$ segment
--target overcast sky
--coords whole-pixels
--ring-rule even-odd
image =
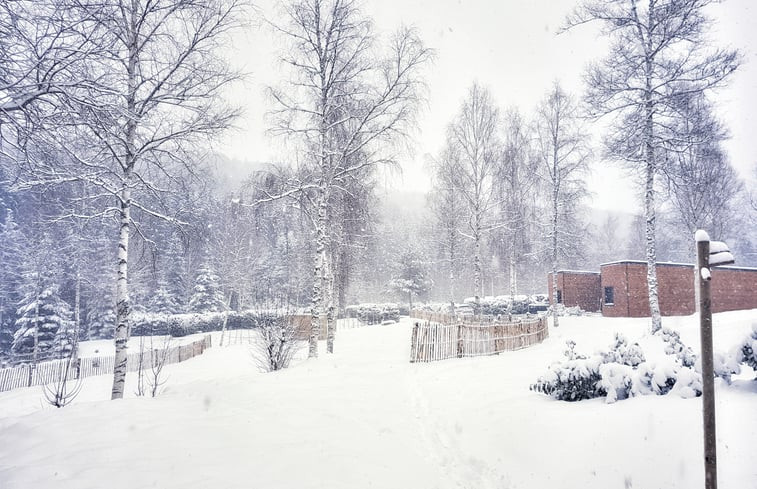
[[[425,43],[436,50],[436,60],[427,73],[428,101],[419,120],[418,132],[414,136],[414,152],[403,160],[403,177],[389,177],[385,183],[393,188],[424,191],[428,189],[428,173],[425,167],[426,155],[438,154],[443,144],[446,126],[456,113],[468,87],[475,80],[490,88],[500,107],[516,106],[527,117],[556,78],[565,88],[579,95],[582,89],[581,74],[586,63],[603,55],[607,47],[606,39],[597,37],[595,28],[584,27],[557,36],[556,31],[576,2],[567,0],[468,0],[374,0],[364,2],[365,11],[373,18],[380,33],[389,33],[402,23],[417,27]],[[757,136],[754,131],[757,106],[757,0],[728,0],[709,9],[718,22],[712,36],[720,45],[739,48],[746,62],[732,79],[730,86],[715,95],[721,114],[733,135],[727,146],[733,163],[744,177],[753,178],[757,159]],[[264,87],[277,84],[281,77],[276,55],[277,45],[268,28],[254,24],[236,38],[232,54],[233,61],[251,74],[249,80],[233,92],[234,102],[244,107],[245,115],[220,146],[220,151],[236,159],[254,161],[276,161],[280,159],[282,142],[266,136],[264,115],[269,106],[263,94]],[[595,208],[638,211],[637,193],[622,172],[612,164],[596,161],[589,182]],[[275,1],[264,0],[257,3],[264,16],[275,17]]]

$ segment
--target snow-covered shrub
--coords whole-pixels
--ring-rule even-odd
[[[530,390],[546,394],[558,400],[575,401],[605,396],[608,392],[598,383],[601,379],[599,368],[602,362],[602,358],[598,356],[588,358],[575,352],[576,343],[569,339],[566,343],[567,348],[564,352],[566,360],[552,364],[545,375],[539,377],[536,383],[530,386]]]
[[[610,347],[609,351],[602,353],[603,363],[615,363],[635,367],[645,361],[645,357],[640,345],[636,343],[629,345],[627,340],[621,333],[616,333],[614,342]]]
[[[530,386],[531,390],[549,395],[555,399],[567,401],[577,401],[605,396],[607,392],[604,387],[600,385],[601,376],[599,370],[601,363],[601,357],[597,357],[568,360],[556,363],[550,366],[547,373],[539,378],[536,383]]]
[[[752,325],[752,330],[750,334],[743,342],[740,346],[740,355],[739,361],[746,364],[757,372],[757,323]]]
[[[582,355],[575,352],[575,348],[576,344],[574,340],[567,340],[566,343],[567,349],[563,353],[568,360],[581,359],[586,359],[587,357]]]
[[[617,363],[604,363],[599,366],[599,373],[601,378],[598,385],[602,390],[606,391],[606,402],[611,403],[628,398],[632,395],[635,373],[634,367],[628,365]]]
[[[676,373],[676,382],[670,392],[677,394],[684,398],[691,398],[701,396],[703,387],[702,384],[702,375],[694,369],[690,367],[681,367]]]
[[[637,367],[633,392],[636,395],[664,395],[668,393],[676,383],[677,378],[676,373],[682,368],[673,360],[668,358],[658,363],[654,362],[644,362]]]
[[[182,317],[172,316],[169,322],[169,333],[171,337],[182,337],[186,336],[195,332],[196,331],[191,331],[188,322],[182,320]]]
[[[269,372],[283,369],[288,367],[293,357],[304,343],[297,339],[297,328],[294,322],[290,321],[283,317],[264,320],[258,328],[258,335],[251,347],[251,353],[258,366],[262,371]]]
[[[683,366],[688,367],[692,367],[696,364],[697,357],[691,348],[687,346],[681,341],[680,334],[676,331],[668,327],[664,327],[655,334],[659,334],[665,343],[665,353],[669,355],[675,355]]]
[[[586,314],[582,309],[578,306],[567,307],[560,303],[550,306],[548,313],[551,314],[553,307],[557,312],[557,316],[582,316]]]
[[[740,365],[741,361],[741,349],[739,349],[735,352],[730,354],[714,353],[713,358],[713,365],[715,376],[723,379],[726,383],[730,384],[732,375],[741,373],[741,369]],[[701,372],[701,367],[700,362],[697,362],[696,370]]]

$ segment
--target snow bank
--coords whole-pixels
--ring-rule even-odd
[[[609,405],[599,399],[573,403],[556,402],[527,388],[548,363],[561,356],[568,338],[574,339],[582,351],[592,352],[612,344],[616,330],[642,348],[656,383],[666,376],[659,357],[666,357],[660,336],[648,335],[648,319],[565,318],[544,343],[526,349],[490,357],[456,359],[428,364],[409,364],[411,323],[405,319],[392,328],[361,328],[339,332],[335,354],[315,360],[298,360],[290,369],[268,374],[259,374],[246,347],[212,348],[199,357],[166,368],[169,380],[164,393],[155,399],[134,397],[134,377],[127,378],[126,400],[108,401],[111,380],[107,376],[86,379],[83,393],[71,406],[58,410],[40,406],[40,389],[22,389],[0,394],[0,486],[4,489],[63,488],[238,488],[261,487],[268,489],[300,488],[457,489],[467,487],[660,487],[678,489],[702,486],[701,402],[676,395],[639,397]],[[720,484],[724,487],[749,487],[757,478],[752,441],[757,437],[757,420],[753,414],[757,389],[752,370],[734,376],[731,385],[716,381]],[[749,336],[757,310],[714,315],[715,350],[726,351]],[[663,318],[695,352],[698,348],[696,317]],[[624,385],[622,368],[613,371],[613,386]]]

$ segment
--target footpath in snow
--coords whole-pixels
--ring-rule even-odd
[[[569,317],[540,345],[491,357],[455,359],[425,364],[409,364],[411,322],[405,318],[399,325],[373,326],[339,332],[335,354],[297,362],[288,370],[267,374],[258,373],[246,346],[214,347],[195,359],[165,367],[169,375],[165,390],[157,399],[134,397],[134,374],[127,383],[127,399],[109,402],[110,377],[86,378],[83,392],[72,405],[60,410],[41,405],[41,389],[20,389],[0,394],[0,489],[63,488],[328,488],[444,489],[451,488],[685,488],[702,486],[701,399],[683,399],[672,395],[638,397],[608,405],[601,399],[570,403],[556,401],[528,389],[549,364],[561,358],[567,338],[576,341],[576,349],[588,353],[609,346],[617,330],[643,346],[654,343],[646,333],[647,320]],[[757,384],[748,370],[729,387],[717,380],[719,481],[722,487],[752,487],[757,481],[753,444],[757,436]],[[715,348],[722,351],[744,338],[757,318],[757,310],[715,315]],[[698,352],[697,318],[665,318],[665,324],[681,331],[683,341]]]

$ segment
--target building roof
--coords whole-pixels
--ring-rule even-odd
[[[575,270],[557,270],[558,274],[562,273],[579,274],[600,274],[600,272],[599,271],[595,271]]]
[[[644,260],[620,260],[616,261],[608,262],[600,264],[600,268],[605,266],[612,265],[632,264],[637,265],[642,265],[646,266],[647,262]],[[757,272],[757,268],[751,267],[727,266],[717,266],[717,269],[722,269],[736,271],[746,271]],[[692,268],[695,266],[690,263],[662,262],[657,262],[657,266],[664,266],[685,267]]]

